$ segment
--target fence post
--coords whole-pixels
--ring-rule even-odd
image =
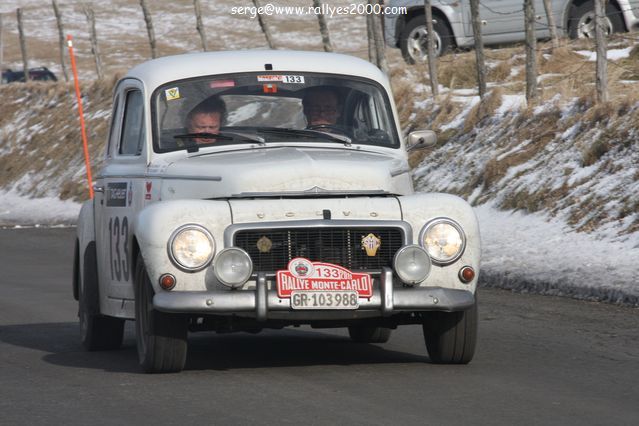
[[[383,15],[379,14],[373,14],[373,26],[375,42],[377,63],[378,67],[387,75],[389,74],[389,70],[385,54],[384,36],[382,27],[382,23]],[[378,4],[382,4],[374,0],[372,2],[373,5]]]
[[[270,31],[266,22],[263,18],[261,14],[258,13],[257,16],[259,23],[260,26],[265,36],[268,45],[270,49],[275,49],[275,45],[274,45]],[[261,7],[258,0],[252,0],[254,5],[257,10]]]
[[[27,51],[26,50],[26,44],[25,39],[22,22],[22,11],[19,7],[16,12],[17,16],[17,20],[18,28],[19,33],[20,45],[22,56],[25,82],[29,82],[30,80]]]
[[[481,31],[481,25],[479,13],[479,0],[470,0],[471,12],[471,16],[472,26],[475,43],[475,51],[477,71],[478,92],[480,99],[483,99],[487,91],[486,76],[486,69],[484,57],[482,32]]]
[[[1,75],[1,73],[3,69],[3,33],[2,16],[3,16],[0,12],[0,73]],[[2,80],[0,75],[0,78],[0,84],[2,84]]]
[[[313,0],[313,5],[316,11],[320,11],[317,15],[320,31],[322,37],[323,47],[325,52],[332,52],[333,50],[329,36],[329,32],[325,18],[325,17],[322,11],[322,4],[320,0]]]
[[[103,79],[102,65],[100,56],[96,30],[95,25],[95,17],[93,9],[89,6],[85,4],[83,7],[83,11],[87,19],[89,26],[90,39],[95,62],[97,75],[99,80]]]
[[[524,0],[525,16],[525,27],[526,41],[525,45],[526,55],[526,63],[525,67],[526,71],[526,100],[529,105],[537,98],[537,73],[536,50],[535,19],[535,13],[533,0]]]
[[[437,60],[435,53],[434,42],[434,38],[430,35],[434,34],[433,25],[433,21],[431,4],[431,0],[424,0],[425,17],[426,21],[427,35],[427,53],[429,77],[432,95],[436,101],[439,95],[438,89]]]
[[[201,39],[202,47],[203,51],[208,51],[208,46],[205,31],[202,20],[200,3],[199,0],[194,0],[194,6],[196,18],[196,28],[199,34]]]
[[[65,46],[64,31],[63,25],[59,8],[56,0],[52,0],[52,5],[56,19],[58,30],[59,39],[60,61],[61,66],[65,81],[69,81],[66,65],[66,61],[64,59],[64,50]]]
[[[140,0],[140,5],[143,11],[144,18],[146,25],[150,46],[152,59],[154,59],[158,56],[157,54],[156,41],[153,27],[152,18],[147,6],[146,0]]]
[[[368,45],[368,53],[369,61],[377,66],[377,60],[375,43],[374,30],[374,21],[373,23],[374,15],[371,13],[366,13],[366,22]],[[367,4],[371,4],[369,0]]]
[[[544,7],[551,36],[552,41],[553,49],[559,48],[559,41],[556,24],[554,16],[552,9],[551,0],[543,0]]]
[[[596,83],[597,101],[603,103],[608,102],[609,98],[608,88],[607,57],[607,52],[606,37],[604,27],[604,21],[606,14],[605,0],[595,0],[595,29],[596,51]]]

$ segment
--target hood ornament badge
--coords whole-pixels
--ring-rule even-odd
[[[368,235],[362,237],[361,242],[361,248],[366,251],[367,256],[372,257],[376,256],[378,250],[381,245],[381,239],[370,232]]]

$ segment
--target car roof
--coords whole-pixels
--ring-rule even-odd
[[[349,55],[332,53],[277,50],[247,50],[241,51],[202,52],[163,57],[145,62],[131,69],[125,77],[139,79],[152,91],[157,87],[168,82],[187,78],[211,75],[244,72],[274,72],[289,71],[325,73],[357,76],[375,80],[388,88],[388,82],[385,76],[377,67],[366,61]],[[266,70],[266,64],[272,64],[272,70]]]

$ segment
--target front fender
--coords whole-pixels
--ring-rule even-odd
[[[466,247],[462,256],[452,264],[444,266],[433,265],[430,275],[426,281],[428,285],[475,291],[480,269],[481,249],[481,242],[478,222],[472,207],[463,199],[454,195],[439,193],[420,193],[407,196],[398,197],[402,210],[403,219],[412,225],[413,231],[413,241],[421,246],[420,234],[424,226],[430,221],[436,218],[445,217],[452,219],[462,227],[466,236]],[[474,268],[476,272],[475,278],[468,284],[462,284],[458,278],[459,269],[466,265]]]
[[[72,288],[74,298],[79,301],[79,284],[83,280],[86,269],[85,264],[85,255],[88,245],[95,241],[94,209],[93,200],[88,200],[83,203],[77,220],[76,237],[74,253],[74,264]]]
[[[152,204],[140,211],[134,219],[135,236],[150,280],[156,292],[161,291],[158,282],[160,275],[167,273],[173,274],[177,282],[175,290],[188,291],[206,290],[206,274],[210,272],[210,267],[195,273],[181,270],[170,260],[168,242],[171,235],[177,228],[187,224],[195,224],[200,225],[207,229],[214,238],[217,252],[224,248],[224,230],[233,223],[229,204],[225,201],[195,200],[171,200]]]

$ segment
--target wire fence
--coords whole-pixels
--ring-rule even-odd
[[[175,0],[169,3],[148,2],[148,17],[153,22],[155,46],[150,45],[141,0],[116,0],[109,2],[73,2],[57,1],[59,21],[56,17],[52,2],[22,8],[22,23],[29,67],[47,66],[60,77],[64,74],[64,64],[68,62],[67,53],[58,40],[58,22],[62,23],[64,35],[72,33],[81,79],[92,79],[98,75],[92,50],[91,29],[87,19],[87,8],[93,12],[96,30],[95,37],[105,75],[121,74],[136,64],[151,58],[154,48],[159,56],[204,50],[204,45],[209,50],[266,49],[269,44],[258,22],[257,14],[262,6],[262,18],[271,29],[274,47],[280,49],[322,50],[323,39],[317,17],[309,8],[321,2],[309,0],[224,0],[199,2],[201,14],[198,19],[196,0]],[[365,58],[369,55],[366,14],[374,9],[361,8],[363,0],[322,0],[321,3],[334,8],[343,7],[347,13],[325,15],[332,50]],[[23,69],[15,9],[3,7],[0,14],[0,68]],[[523,7],[514,7],[510,2],[499,8],[480,0],[480,7],[492,13],[490,25],[496,26],[520,20],[522,35],[524,16]],[[582,40],[563,37],[562,46],[571,49],[593,48]],[[538,10],[536,24],[537,30],[548,29],[545,10]],[[288,13],[283,9],[271,9],[269,14],[265,8],[268,4],[274,7],[305,7],[306,13]],[[570,20],[559,18],[556,24],[558,32],[565,35],[569,30]],[[637,35],[620,33],[615,38],[637,42]],[[501,59],[487,49],[484,56],[489,62]],[[536,43],[535,50],[540,55],[547,52],[548,46]],[[452,63],[457,59],[450,55],[439,58],[441,63]],[[620,10],[607,11],[608,16],[622,15]],[[452,26],[459,23],[469,27],[469,22],[448,22]],[[399,54],[395,51],[394,61],[401,61]],[[569,79],[574,70],[565,72]],[[610,62],[619,69],[624,66]]]
[[[106,74],[122,73],[137,63],[152,58],[141,1],[134,0],[116,0],[112,2],[58,2],[59,13],[65,33],[73,35],[81,78],[94,78],[96,73],[91,46],[90,30],[85,11],[88,7],[94,13],[97,40]],[[269,3],[265,0],[222,0],[200,2],[202,27],[206,34],[208,50],[262,49],[269,47],[259,25],[255,11],[256,5],[296,6],[313,7],[313,0],[276,0]],[[162,56],[203,50],[202,42],[193,0],[176,0],[170,3],[148,1],[148,7],[155,31],[158,55]],[[22,21],[26,42],[26,49],[29,66],[48,66],[59,76],[62,72],[58,39],[58,25],[51,2],[22,8]],[[271,29],[275,49],[322,50],[322,39],[317,15],[306,9],[304,14],[286,13],[278,9],[262,16]],[[364,57],[368,55],[366,15],[358,13],[365,10],[353,8],[363,2],[354,0],[324,0],[321,2],[334,8],[343,7],[350,13],[327,15],[326,20],[334,51]],[[20,49],[16,11],[2,6],[0,34],[0,68],[22,69],[22,54]],[[66,59],[66,52],[61,52]]]

